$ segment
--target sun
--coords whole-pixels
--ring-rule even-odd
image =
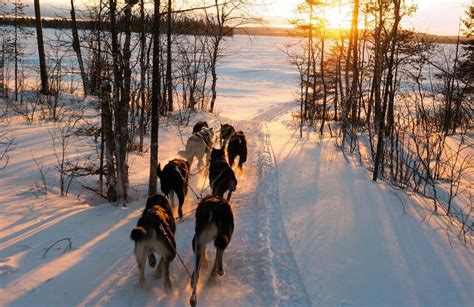
[[[323,18],[326,23],[326,27],[330,29],[349,29],[351,25],[351,9],[344,6],[342,7],[329,7],[325,9],[322,13],[324,17]]]

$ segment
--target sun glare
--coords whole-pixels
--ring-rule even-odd
[[[328,6],[315,6],[313,9],[313,25],[317,28],[332,30],[346,30],[350,29],[352,21],[352,12],[353,6],[348,4],[344,4],[340,6],[326,5]],[[307,8],[303,6],[303,10],[296,10],[297,20],[301,20],[305,23],[309,23],[309,18]],[[363,28],[363,19],[359,15],[359,28]]]
[[[350,28],[351,23],[350,10],[342,8],[327,8],[324,13],[324,20],[325,18],[327,28],[332,29],[346,29]]]

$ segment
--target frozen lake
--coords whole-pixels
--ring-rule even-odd
[[[296,42],[296,38],[283,37],[234,35],[226,40],[226,56],[220,60],[218,67],[218,95],[215,110],[220,115],[234,119],[251,119],[271,106],[281,103],[288,103],[295,100],[298,90],[298,74],[296,68],[289,64],[287,55],[283,51],[286,44]],[[51,29],[44,29],[46,49],[50,67],[56,64],[52,59],[57,58],[55,51],[59,38],[64,42],[61,53],[64,73],[74,70],[75,74],[64,77],[64,81],[70,83],[72,79],[80,85],[79,73],[77,74],[77,61],[70,45],[70,35],[69,30],[62,31]],[[35,34],[22,42],[25,48],[24,66],[29,68],[25,75],[32,81],[36,78],[35,84],[39,84],[38,77],[38,59]],[[443,45],[442,49],[447,55],[455,50],[453,45]],[[402,81],[401,88],[410,88],[410,82]],[[83,48],[83,53],[87,53],[87,49]],[[425,72],[433,74],[435,70]],[[138,46],[133,52],[138,52]],[[133,62],[137,59],[132,57]],[[439,54],[440,59],[443,54]]]
[[[294,101],[294,95],[297,89],[297,71],[289,65],[287,57],[282,50],[285,44],[294,41],[295,38],[237,35],[226,40],[228,54],[222,58],[218,67],[218,98],[216,104],[216,111],[222,115],[236,119],[250,119],[263,110],[264,106],[268,106],[270,100],[274,103]],[[23,41],[25,48],[24,66],[32,70],[38,70],[38,58],[36,44],[36,37],[35,35]],[[57,40],[60,34],[62,40],[69,40],[69,31],[57,31],[53,29],[44,29],[47,56],[55,58],[54,51]],[[70,52],[66,52],[62,62],[65,68],[71,70],[77,70],[77,65],[75,55],[70,47]],[[54,61],[49,60],[49,65],[55,65]],[[27,76],[35,76],[28,71]],[[75,75],[75,80],[79,81],[79,76]],[[69,81],[71,77],[66,77],[65,82]]]

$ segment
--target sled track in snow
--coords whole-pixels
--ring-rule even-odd
[[[274,266],[275,274],[281,284],[277,285],[280,296],[296,295],[296,297],[290,301],[301,305],[310,306],[311,302],[295,259],[283,222],[281,212],[281,205],[279,195],[279,178],[277,164],[271,143],[269,137],[267,125],[263,123],[264,135],[265,152],[268,156],[262,155],[262,159],[267,160],[263,163],[270,163],[263,167],[260,174],[263,183],[261,192],[266,194],[266,200],[270,214],[270,221],[272,229],[271,234],[271,248],[275,257],[284,263]],[[294,293],[287,293],[288,289]]]
[[[260,122],[259,144],[263,147],[257,162],[258,171],[257,176],[258,190],[257,194],[258,206],[258,219],[261,224],[259,236],[262,240],[261,244],[267,247],[267,251],[271,260],[271,274],[273,278],[273,286],[277,300],[274,303],[278,305],[305,306],[310,306],[311,302],[309,298],[291,248],[283,222],[281,212],[281,206],[279,196],[279,184],[278,171],[274,153],[269,137],[267,125],[264,121],[270,121],[287,112],[292,104],[283,104],[271,109],[264,113],[260,114],[253,119]]]
[[[282,103],[278,104],[271,108],[260,113],[253,118],[252,121],[258,121],[262,122],[267,121],[271,121],[285,114],[291,109],[295,107],[295,103],[293,102],[289,102],[285,103]]]

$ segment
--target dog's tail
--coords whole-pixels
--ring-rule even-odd
[[[146,238],[148,234],[147,230],[145,228],[141,227],[135,227],[131,232],[130,236],[133,241],[138,242]]]

